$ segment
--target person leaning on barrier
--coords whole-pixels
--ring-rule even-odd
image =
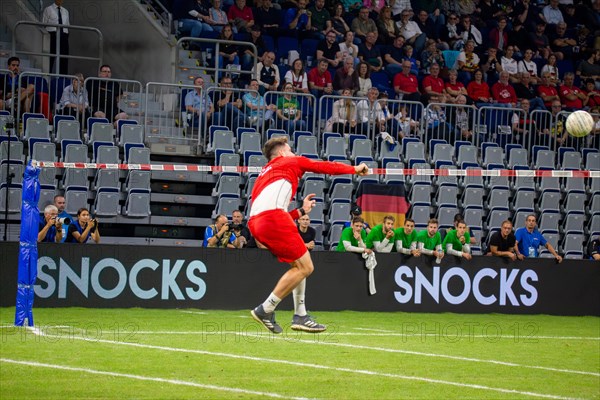
[[[204,236],[203,247],[236,248],[234,244],[236,238],[232,231],[229,224],[226,216],[222,214],[218,214],[213,223],[206,228]]]
[[[493,233],[489,241],[489,253],[486,255],[491,255],[499,257],[506,257],[513,261],[518,260],[524,260],[524,255],[520,253],[518,246],[516,244],[516,238],[513,232],[513,226],[511,221],[507,220],[502,222],[500,231],[497,231]]]
[[[388,215],[383,218],[383,223],[373,227],[367,237],[365,243],[368,248],[372,248],[375,252],[382,253],[390,253],[394,246],[394,240],[395,234],[394,229],[395,217]]]
[[[44,210],[44,219],[40,222],[39,227],[39,231],[37,241],[38,243],[43,242],[58,243],[62,242],[63,237],[62,226],[63,221],[58,217],[58,210],[56,206],[52,205],[47,205]]]
[[[96,243],[100,243],[100,235],[98,227],[98,221],[94,218],[90,220],[90,214],[88,208],[80,208],[78,211],[76,220],[71,222],[69,226],[65,243],[86,243],[91,238]]]
[[[536,215],[531,214],[526,217],[525,226],[517,229],[515,233],[516,243],[517,244],[519,253],[529,258],[535,258],[539,257],[538,249],[540,245],[546,247],[548,250],[554,257],[558,263],[562,262],[562,258],[553,247],[544,237],[537,228]]]
[[[364,222],[362,218],[358,217],[354,217],[352,221],[352,225],[343,230],[336,250],[339,252],[346,252],[365,253],[369,254],[374,251],[367,247],[365,243],[367,236],[363,228],[364,226]]]
[[[361,217],[362,220],[362,210],[360,206],[356,205],[354,205],[351,209],[350,213],[351,219],[351,220],[344,223],[344,228],[347,228],[352,226],[352,221],[357,217]],[[363,226],[363,229],[368,236],[369,232],[370,234],[371,228],[368,223],[364,221],[364,218],[362,222]]]
[[[450,230],[445,236],[442,246],[445,250],[445,253],[470,260],[472,259],[470,244],[470,240],[471,238],[468,232],[466,223],[461,220],[456,223],[456,229]]]
[[[438,231],[438,223],[437,219],[433,218],[428,221],[427,228],[417,233],[417,241],[418,247],[422,254],[428,255],[434,257],[438,260],[441,260],[444,256],[441,237]]]
[[[410,218],[406,218],[404,222],[404,227],[397,228],[395,231],[395,235],[394,239],[396,251],[401,254],[410,255],[417,257],[421,255],[420,251],[417,247],[417,233],[415,229],[415,224],[414,220]]]

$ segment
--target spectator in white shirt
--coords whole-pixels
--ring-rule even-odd
[[[53,27],[50,26],[45,28],[50,35],[50,54],[52,55],[50,58],[50,73],[68,74],[68,58],[61,57],[69,54],[69,29],[65,27],[61,28]],[[70,25],[69,13],[67,9],[62,6],[63,0],[54,0],[54,3],[45,8],[42,15],[42,23],[53,24]],[[56,57],[59,54],[61,56],[58,70],[54,69]],[[57,43],[60,45],[57,54]]]

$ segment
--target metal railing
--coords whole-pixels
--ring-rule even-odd
[[[60,65],[60,59],[71,59],[87,61],[93,61],[97,70],[102,65],[103,53],[103,35],[99,29],[87,26],[69,25],[52,24],[30,21],[17,21],[13,27],[12,54],[29,55],[47,57],[55,57],[55,65]],[[53,27],[59,29],[65,28],[80,33],[87,32],[91,32],[95,34],[97,38],[98,57],[78,55],[66,55],[60,54],[60,35],[56,35],[56,54],[53,54],[48,51],[25,51],[17,49],[16,40],[17,36],[22,37],[27,35],[19,32],[23,26],[32,26],[40,28],[41,34],[47,34],[46,27]],[[86,49],[89,49],[92,41],[86,40]]]
[[[268,121],[264,120],[262,126],[263,134],[269,128],[283,129],[291,138],[294,131],[305,131],[316,132],[316,113],[313,112],[316,99],[314,95],[307,93],[301,93],[278,91],[267,91],[264,95],[264,100],[267,105],[275,105],[276,109],[273,116],[274,126],[266,126]],[[285,98],[288,96],[289,100]]]
[[[101,117],[104,115],[111,123],[116,119],[128,118],[131,119],[141,120],[144,108],[143,87],[139,81],[123,79],[110,79],[94,77],[89,77],[85,79],[84,83],[89,95],[91,112],[92,116]]]
[[[422,134],[422,141],[426,144],[435,139],[440,140],[444,140],[452,145],[458,140],[464,140],[473,143],[477,141],[476,129],[477,123],[477,115],[478,111],[475,106],[463,104],[429,103],[425,109],[420,120],[420,125],[419,129]]]
[[[145,5],[160,21],[162,26],[166,27],[166,32],[169,37],[173,33],[173,16],[162,3],[161,1],[157,0],[141,0],[141,4]]]
[[[477,123],[474,134],[475,139],[474,144],[478,146],[484,142],[495,142],[503,146],[508,143],[518,143],[523,140],[513,133],[512,124],[513,126],[513,115],[520,119],[525,117],[525,111],[519,108],[495,106],[485,106],[479,108],[477,114]]]
[[[19,81],[13,78],[10,82],[10,86],[8,79],[4,79],[2,82],[4,86],[0,87],[0,91],[2,91],[2,95],[0,98],[1,102],[0,106],[0,110],[6,110],[14,115],[15,108],[15,104],[14,99],[7,102],[7,93],[15,93],[15,88]],[[4,76],[8,78],[12,76],[12,71],[5,69],[0,69],[0,75]]]

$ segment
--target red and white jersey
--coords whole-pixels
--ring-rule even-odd
[[[353,166],[340,163],[323,161],[316,161],[300,156],[292,157],[277,157],[269,162],[262,170],[254,185],[252,192],[252,204],[250,213],[250,217],[254,216],[266,211],[280,209],[287,212],[291,199],[295,196],[300,179],[305,172],[312,172],[320,174],[340,175],[345,174],[354,174],[355,170]]]

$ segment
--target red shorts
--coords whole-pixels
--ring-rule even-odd
[[[264,211],[258,215],[251,217],[248,223],[250,231],[254,238],[268,248],[281,262],[290,263],[300,258],[308,251],[304,242],[298,232],[298,228],[289,214],[289,213],[282,210]]]

